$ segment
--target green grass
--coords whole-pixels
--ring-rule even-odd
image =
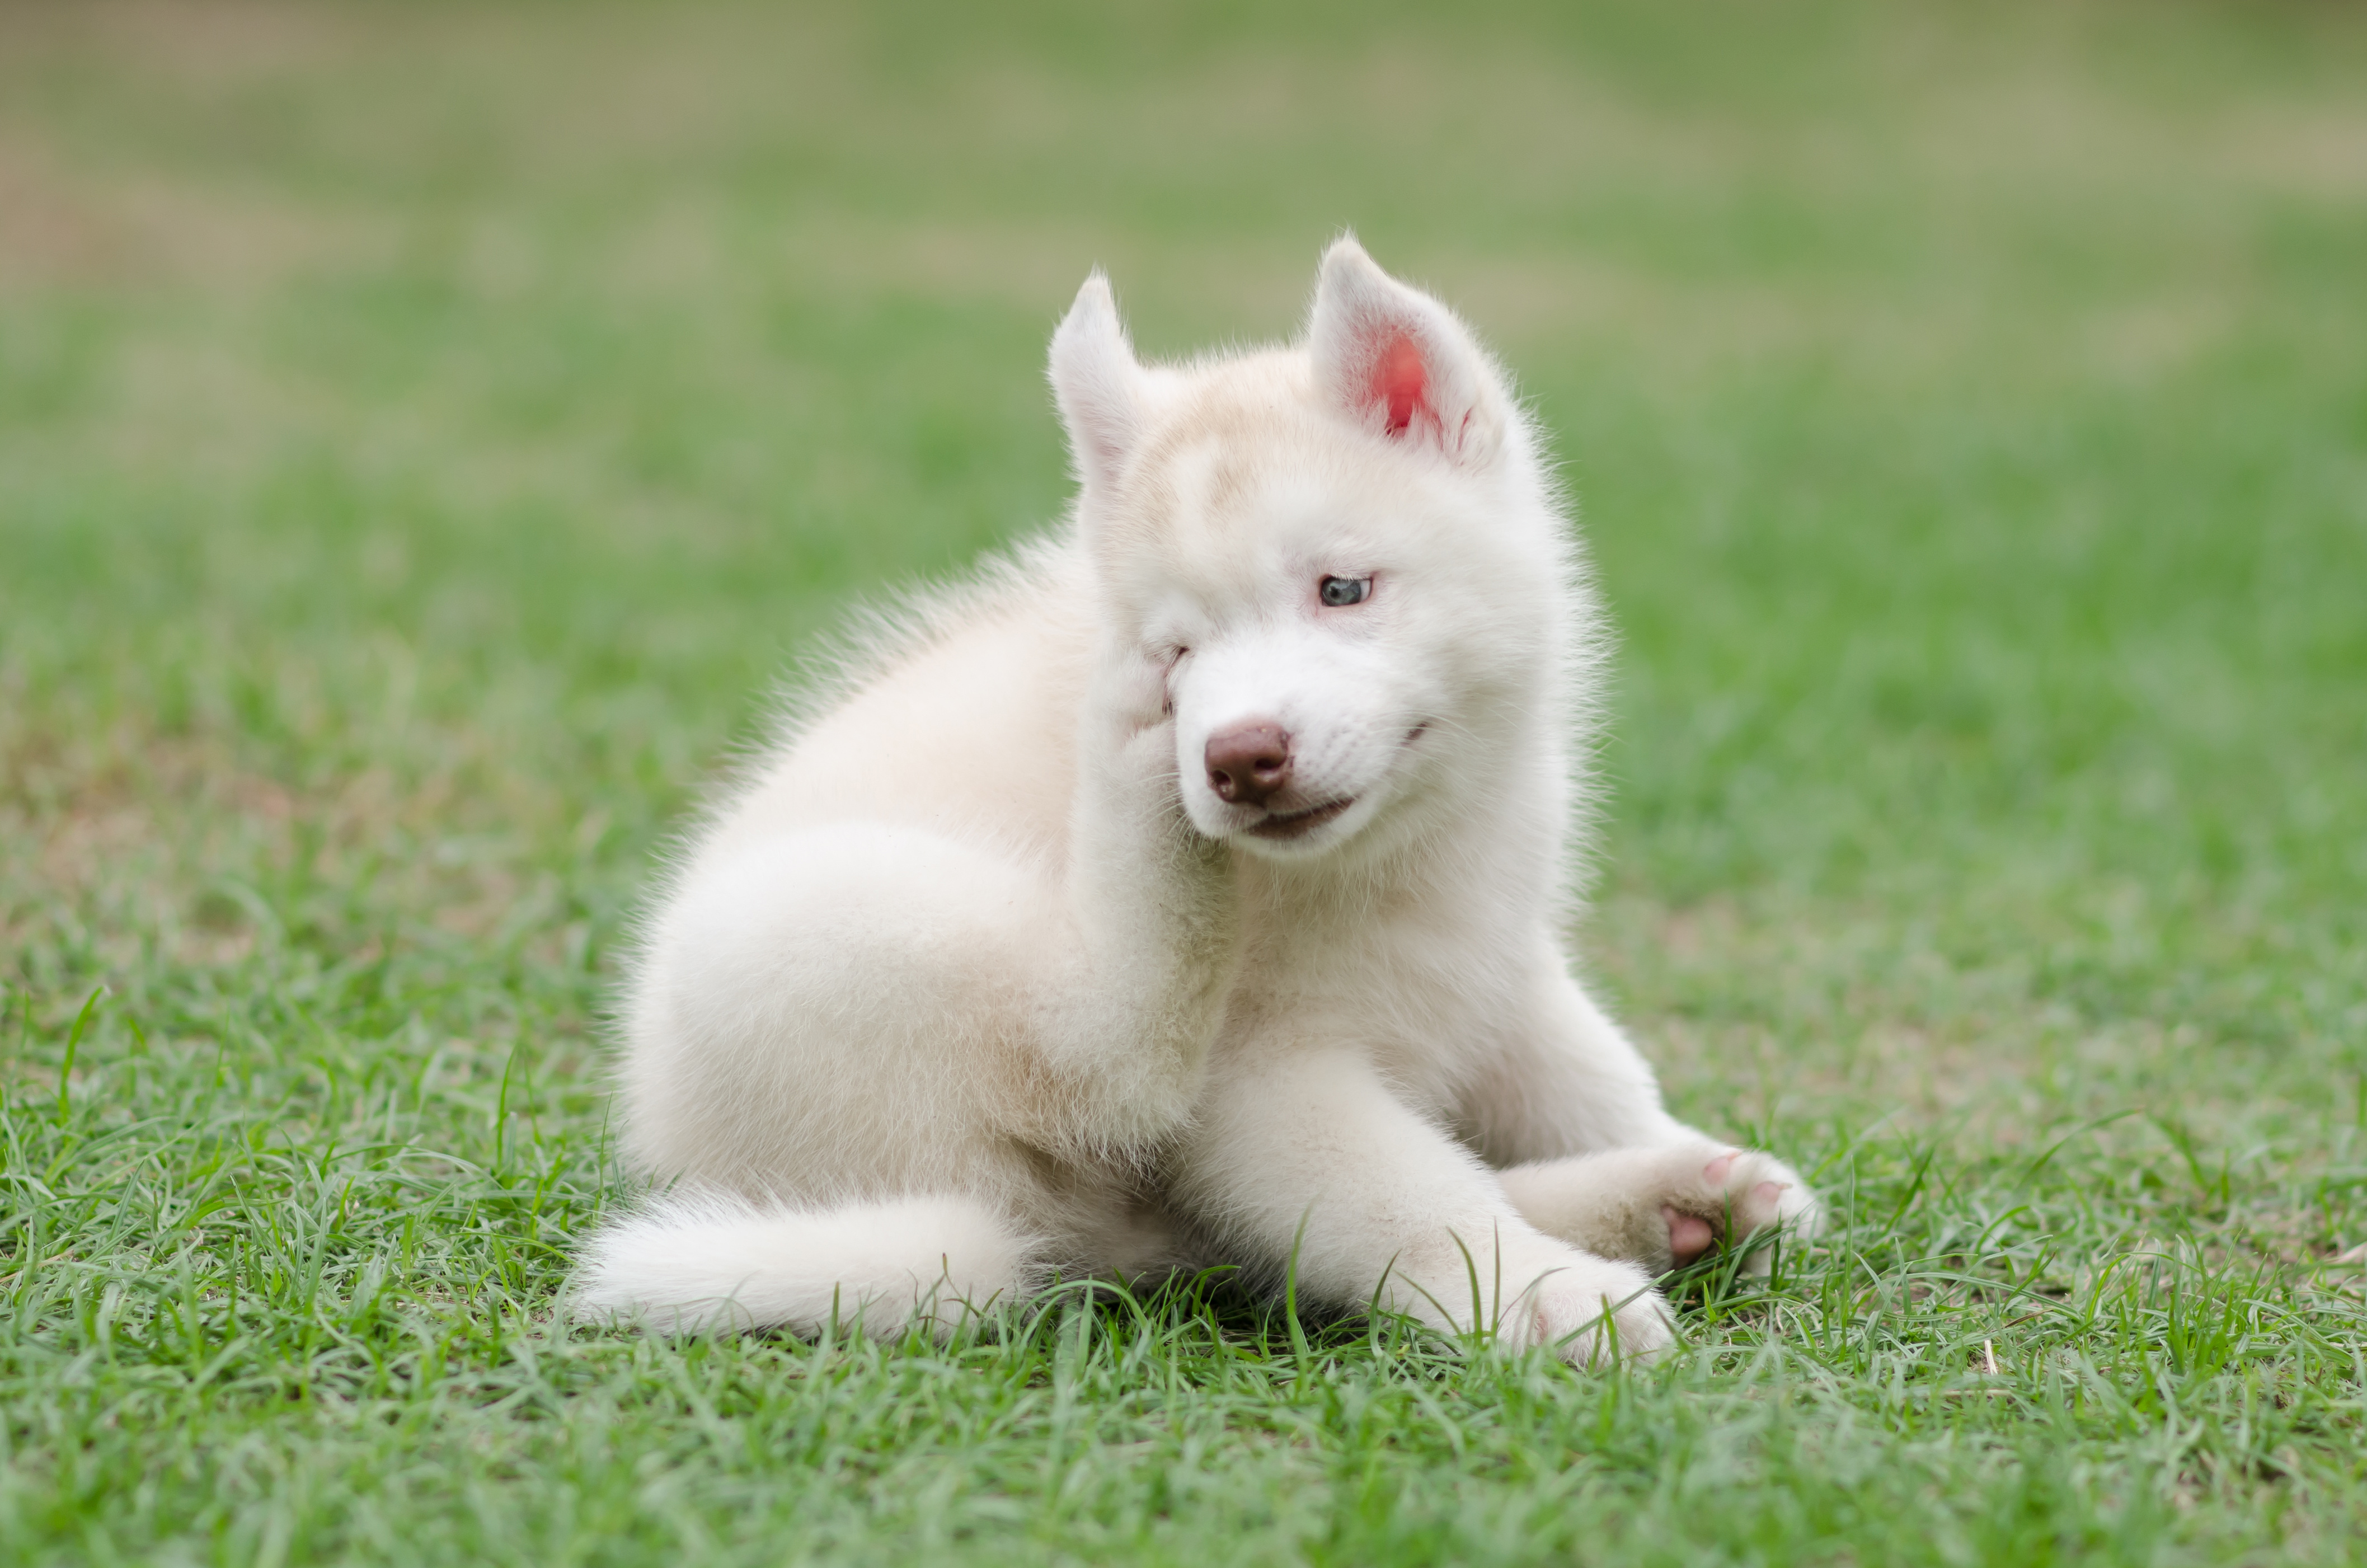
[[[11,8],[0,26],[0,1562],[35,1563],[1024,1562],[2339,1562],[2367,1557],[2367,1269],[2334,1260],[2367,1231],[2367,17],[2307,5],[1662,6],[1636,1],[1514,15],[1072,7],[982,28],[962,12],[250,4]],[[598,1021],[632,902],[664,834],[760,719],[777,674],[856,597],[958,564],[1059,510],[1063,464],[1038,369],[1044,335],[1090,264],[1108,264],[1150,351],[1287,332],[1324,238],[1352,222],[1384,263],[1438,286],[1502,348],[1559,442],[1623,639],[1602,877],[1581,944],[1688,1116],[1813,1167],[1839,1225],[1762,1293],[1688,1281],[1687,1351],[1657,1369],[1597,1377],[1340,1324],[1304,1334],[1218,1291],[1052,1310],[956,1346],[654,1342],[553,1322],[571,1241],[624,1190],[606,1165]]]

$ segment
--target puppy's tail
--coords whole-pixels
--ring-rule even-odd
[[[892,1339],[916,1323],[941,1338],[968,1313],[1012,1303],[1035,1283],[1036,1244],[993,1207],[973,1197],[910,1196],[814,1210],[756,1204],[717,1195],[691,1194],[659,1198],[595,1234],[570,1290],[570,1311],[584,1322],[640,1324],[662,1332],[692,1333],[782,1327],[810,1334],[832,1324]]]

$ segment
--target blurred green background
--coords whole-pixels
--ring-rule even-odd
[[[1291,335],[1323,242],[1352,226],[1381,262],[1454,302],[1513,367],[1562,460],[1620,637],[1596,905],[1580,945],[1693,1119],[1818,1160],[1884,1127],[1996,1179],[2094,1117],[2077,1185],[2191,1166],[2200,1196],[2128,1176],[2131,1210],[2298,1270],[2367,1235],[2367,12],[2327,4],[1592,4],[1563,7],[176,4],[0,7],[0,956],[12,1097],[53,1092],[84,996],[111,988],[74,1071],[108,1074],[148,1044],[216,1069],[158,1125],[334,1140],[345,1088],[417,1074],[406,1138],[454,1150],[513,1127],[508,1069],[527,1062],[551,1099],[532,1137],[577,1194],[514,1288],[545,1302],[598,1180],[597,1022],[626,917],[663,836],[763,721],[780,674],[857,598],[939,574],[1058,516],[1068,487],[1040,369],[1044,338],[1089,267],[1106,266],[1147,354]],[[86,1179],[164,1159],[141,1133]]]
[[[2312,1057],[2360,1043],[2367,804],[2367,28],[2347,9],[2277,6],[1596,6],[1438,16],[1340,7],[771,8],[163,5],[12,8],[0,76],[0,612],[14,964],[45,995],[187,909],[187,876],[264,874],[204,839],[311,832],[425,885],[352,917],[396,924],[512,903],[561,842],[599,862],[584,918],[604,945],[653,833],[756,716],[785,660],[858,594],[941,573],[1059,513],[1064,468],[1038,369],[1046,331],[1089,266],[1109,267],[1147,353],[1289,335],[1322,241],[1352,225],[1386,264],[1442,291],[1501,348],[1556,438],[1622,636],[1599,949],[1641,1006],[1772,1028],[1772,989],[1807,983],[1818,1035],[1908,1034],[1906,1094],[1959,1045],[1994,1070],[2041,1036],[2150,1030],[2146,1062],[2206,1049]],[[66,865],[58,836],[114,847]]]

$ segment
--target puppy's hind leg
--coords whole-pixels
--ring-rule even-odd
[[[571,1290],[571,1311],[578,1319],[685,1333],[783,1327],[809,1335],[834,1323],[888,1340],[916,1324],[941,1339],[970,1313],[1013,1303],[1036,1284],[1041,1244],[995,1205],[970,1196],[915,1196],[811,1208],[756,1204],[737,1198],[696,1194],[662,1197],[595,1235]]]

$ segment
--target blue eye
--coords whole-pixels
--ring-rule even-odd
[[[1371,578],[1347,578],[1327,576],[1321,579],[1319,588],[1319,597],[1324,606],[1331,608],[1344,608],[1364,602],[1369,596],[1371,589]]]

